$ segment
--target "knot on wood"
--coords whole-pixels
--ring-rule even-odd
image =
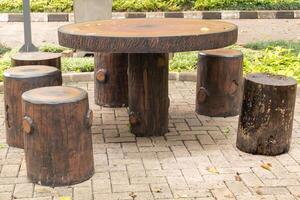
[[[232,95],[236,93],[239,87],[239,83],[235,80],[233,80],[232,83],[225,88],[225,92],[226,91],[230,94]]]
[[[198,94],[197,99],[199,103],[201,103],[205,102],[205,101],[207,97],[208,95],[209,97],[209,94],[207,90],[203,87],[200,87],[199,91],[198,89]]]
[[[138,124],[139,121],[138,118],[134,112],[130,112],[129,117],[129,121],[131,125],[135,125]]]
[[[108,73],[106,69],[102,69],[98,70],[96,74],[96,78],[99,82],[104,83],[107,81],[108,77]]]
[[[33,125],[33,121],[29,116],[25,116],[23,119],[22,125],[24,133],[26,134],[30,134],[32,133],[34,128]]]
[[[93,111],[92,110],[88,110],[88,112],[87,112],[85,121],[86,125],[87,128],[91,128],[93,123]]]

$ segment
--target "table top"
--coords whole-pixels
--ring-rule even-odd
[[[58,32],[60,45],[76,49],[95,52],[118,53],[162,53],[188,51],[221,48],[233,44],[237,41],[238,30],[236,25],[227,22],[195,19],[183,19],[168,18],[164,19],[119,19],[95,21],[87,22],[83,23],[66,25],[59,28]]]

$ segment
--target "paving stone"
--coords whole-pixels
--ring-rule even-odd
[[[2,168],[0,176],[3,177],[17,177],[19,170],[20,166],[18,165],[4,165]]]
[[[254,174],[250,173],[244,173],[246,174],[241,174],[240,176],[242,180],[247,186],[252,187],[259,187],[263,186],[263,184],[259,178]]]
[[[92,200],[92,192],[91,188],[87,187],[76,187],[78,188],[74,188],[74,200]]]
[[[25,183],[27,184],[16,184],[15,189],[13,194],[14,198],[29,198],[33,196],[33,186],[34,188],[33,184],[29,183]]]

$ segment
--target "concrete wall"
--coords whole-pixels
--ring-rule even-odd
[[[109,19],[113,18],[112,17],[112,0],[74,0],[74,11],[75,23],[94,20]]]

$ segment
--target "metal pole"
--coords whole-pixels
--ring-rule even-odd
[[[30,4],[29,0],[23,0],[23,9],[24,27],[24,39],[25,43],[20,50],[20,52],[29,52],[38,51],[38,48],[34,46],[32,42],[31,27],[30,9]]]

